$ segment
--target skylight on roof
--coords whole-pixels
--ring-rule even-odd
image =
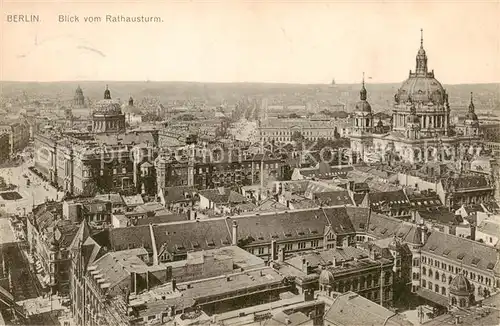
[[[435,251],[437,248],[437,246],[433,245],[435,246],[430,247],[430,251]]]
[[[447,256],[447,254],[448,256],[451,251],[450,249],[446,249],[445,251],[444,249],[443,255]]]
[[[457,255],[457,259],[462,260],[465,256],[465,254],[463,253],[461,253]]]
[[[478,262],[482,259],[476,257],[476,259],[475,257],[472,261],[472,265],[473,265],[477,266]]]
[[[492,270],[494,267],[494,263],[490,263],[492,262],[488,263],[487,268],[488,270]]]

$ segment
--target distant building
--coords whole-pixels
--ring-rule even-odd
[[[24,121],[18,122],[12,122],[5,124],[0,124],[0,134],[5,133],[9,135],[9,148],[11,157],[17,152],[22,150],[28,145],[30,137],[30,128],[28,124]]]
[[[85,107],[85,98],[82,90],[79,84],[77,88],[75,91],[75,95],[73,101],[73,105],[77,107]]]
[[[9,159],[10,157],[11,150],[10,149],[10,137],[8,133],[2,132],[4,133],[0,133],[0,163],[2,163]]]

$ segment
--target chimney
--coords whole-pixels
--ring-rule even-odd
[[[307,275],[308,275],[309,263],[304,257],[302,260],[302,271]]]
[[[471,236],[470,234],[470,239],[474,241],[476,240],[476,224],[472,223],[470,225],[470,230]]]
[[[278,252],[278,261],[280,262],[284,262],[285,260],[285,250],[284,248],[280,248]]]
[[[271,243],[271,259],[272,261],[276,261],[278,258],[278,250],[276,240],[272,240]]]
[[[174,277],[171,282],[172,287],[172,291],[175,291],[177,287],[176,285],[177,283],[176,284],[176,280]]]
[[[236,221],[233,221],[232,230],[232,245],[237,246],[238,242],[238,226]]]

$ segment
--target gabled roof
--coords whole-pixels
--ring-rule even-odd
[[[246,197],[230,189],[219,188],[217,189],[210,189],[199,191],[199,195],[204,197],[208,199],[216,204],[230,204],[243,203],[248,201]]]
[[[339,295],[326,312],[324,318],[325,321],[338,325],[380,325],[395,326],[400,325],[409,326],[413,324],[406,320],[401,316],[382,306],[351,291]]]
[[[496,249],[481,243],[460,237],[444,233],[437,231],[433,231],[421,251],[444,257],[457,262],[457,264],[461,264],[486,271],[492,271],[497,261],[497,256]],[[480,258],[480,260],[476,262],[476,258]]]
[[[176,186],[172,187],[166,187],[162,189],[163,194],[165,202],[166,203],[177,203],[186,201],[190,201],[194,198],[192,198],[196,192],[196,188],[189,186]],[[185,195],[188,194],[188,196]]]
[[[318,205],[329,206],[350,205],[354,205],[354,204],[350,196],[348,191],[332,191],[328,192],[314,193],[314,199]]]

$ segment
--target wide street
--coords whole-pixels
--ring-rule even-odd
[[[4,168],[0,169],[0,175],[4,178],[6,183],[10,183],[19,187],[15,190],[24,198],[14,201],[0,200],[2,204],[5,204],[4,210],[8,213],[24,214],[31,212],[33,205],[37,205],[41,204],[47,200],[53,199],[56,200],[61,198],[62,194],[57,192],[57,190],[48,183],[42,180],[36,175],[31,172],[28,168],[32,163],[30,162],[25,162],[21,165],[16,167]],[[30,179],[30,185],[27,184],[27,179]]]

